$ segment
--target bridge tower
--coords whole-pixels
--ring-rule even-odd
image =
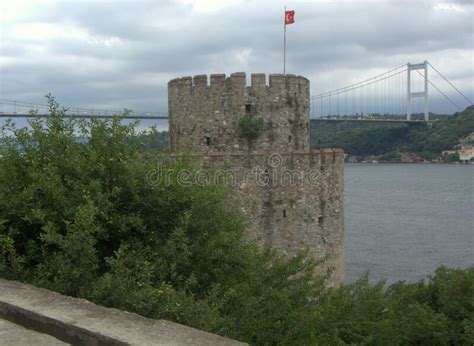
[[[428,98],[428,63],[426,60],[422,63],[414,64],[407,63],[407,108],[406,113],[407,111],[407,120],[411,120],[411,99],[413,98],[424,97],[424,120],[429,122]],[[420,92],[421,91],[413,92],[411,90],[411,71],[415,70],[419,70],[424,68],[424,90]]]

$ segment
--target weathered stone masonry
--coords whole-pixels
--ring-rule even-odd
[[[222,167],[233,172],[234,185],[242,197],[244,209],[250,220],[248,236],[266,246],[270,246],[287,255],[292,255],[306,246],[316,258],[328,258],[320,270],[325,272],[328,267],[335,268],[329,284],[339,285],[344,279],[343,170],[343,152],[335,149],[311,150],[309,140],[309,82],[305,77],[289,75],[270,75],[268,86],[264,74],[251,74],[251,86],[246,86],[246,74],[236,73],[227,78],[223,75],[211,75],[209,86],[205,75],[175,79],[168,82],[168,95],[171,151],[173,155],[191,151],[201,155],[205,166]],[[250,142],[240,136],[238,123],[243,116],[261,118],[264,122],[264,130],[256,140]]]

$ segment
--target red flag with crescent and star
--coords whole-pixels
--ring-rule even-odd
[[[293,10],[286,10],[285,13],[285,25],[292,24],[296,21],[294,19],[295,11]]]

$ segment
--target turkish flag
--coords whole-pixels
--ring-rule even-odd
[[[289,10],[285,11],[285,25],[292,24],[296,21],[294,19],[295,11],[293,10]]]

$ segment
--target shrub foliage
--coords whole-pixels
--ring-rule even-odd
[[[245,116],[240,119],[238,124],[239,128],[240,136],[248,140],[249,141],[253,141],[257,139],[261,134],[264,128],[264,123],[262,118],[256,118],[249,116]]]
[[[136,312],[148,317],[168,319],[255,344],[392,344],[471,344],[474,339],[474,269],[459,270],[439,268],[430,280],[414,284],[398,283],[386,289],[383,283],[370,284],[367,277],[338,289],[325,289],[323,279],[314,278],[315,263],[303,253],[287,261],[271,251],[262,251],[241,239],[246,226],[237,198],[228,189],[214,184],[198,185],[179,184],[178,172],[197,170],[193,162],[171,161],[146,150],[135,129],[135,124],[122,125],[120,119],[81,121],[66,118],[53,98],[49,96],[50,114],[46,119],[33,118],[27,128],[18,128],[11,121],[3,125],[0,149],[0,277],[19,280],[105,305]],[[152,185],[147,177],[158,166],[168,179],[155,179]]]

